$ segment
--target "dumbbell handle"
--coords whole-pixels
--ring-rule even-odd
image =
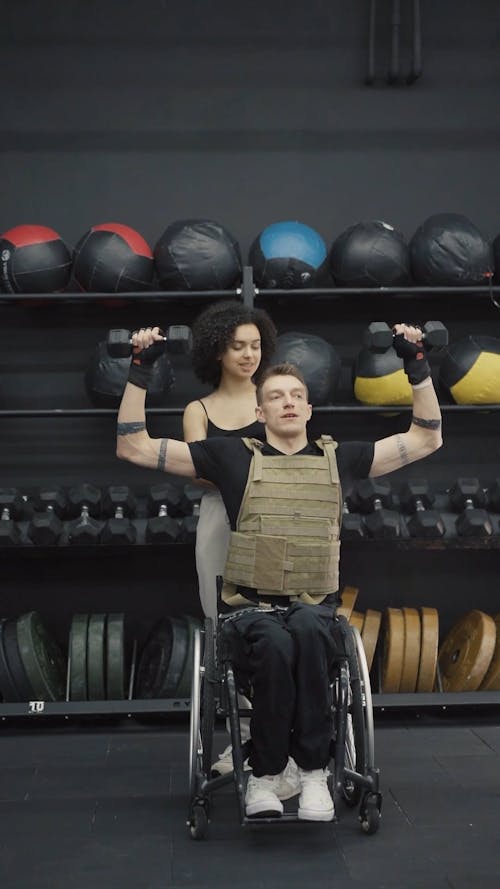
[[[107,349],[109,354],[113,357],[129,357],[133,348],[131,331],[123,329],[113,329],[108,332],[107,343]],[[171,343],[173,347],[177,344],[184,344],[182,348],[174,349],[174,351],[189,351],[192,336],[190,328],[186,325],[171,325],[162,339],[168,349]]]

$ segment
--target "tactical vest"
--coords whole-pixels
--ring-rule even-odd
[[[340,543],[339,539],[342,499],[335,451],[337,444],[330,436],[323,436],[316,443],[323,452],[319,455],[266,456],[262,454],[263,443],[255,439],[242,439],[253,453],[248,478],[237,521],[237,530],[231,534],[222,590],[222,600],[232,606],[246,604],[250,601],[236,591],[237,586],[249,587],[257,591],[259,598],[264,602],[267,596],[285,596],[309,604],[318,604],[329,594],[338,591]]]

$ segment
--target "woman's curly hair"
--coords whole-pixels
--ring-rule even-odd
[[[214,302],[197,317],[192,327],[193,337],[192,364],[194,372],[201,382],[209,383],[215,388],[219,385],[222,373],[220,358],[228,347],[238,326],[246,324],[254,324],[259,330],[261,341],[261,362],[252,380],[257,384],[261,375],[270,362],[275,350],[277,333],[274,323],[265,310],[248,307],[237,301]]]

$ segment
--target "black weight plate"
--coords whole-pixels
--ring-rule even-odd
[[[106,644],[106,686],[107,700],[122,700],[126,698],[125,689],[125,642],[124,613],[112,613],[107,615]]]
[[[106,700],[105,668],[105,646],[106,614],[91,614],[89,618],[87,638],[87,688],[88,700]]]
[[[189,639],[189,629],[187,621],[182,615],[180,618],[171,617],[169,618],[172,628],[172,646],[171,655],[166,676],[163,684],[158,689],[154,697],[176,697],[178,685],[186,665],[186,660],[188,655]]]
[[[69,657],[70,661],[69,680],[69,699],[80,701],[88,699],[87,676],[87,641],[89,614],[75,614],[72,619],[69,638]]]
[[[16,626],[19,651],[28,679],[38,700],[63,700],[65,696],[65,689],[66,667],[65,659],[57,643],[46,629],[40,616],[37,612],[30,612],[18,618]]]
[[[16,702],[19,700],[18,695],[10,670],[4,648],[3,629],[6,621],[1,619],[0,624],[0,692],[4,702]]]
[[[172,627],[169,619],[165,619],[156,625],[149,635],[139,657],[136,673],[134,688],[134,697],[140,699],[150,699],[157,696],[155,689],[164,682],[170,660],[172,648]]]
[[[16,619],[6,621],[3,627],[3,645],[5,654],[10,670],[12,678],[18,693],[17,701],[31,701],[34,697],[34,692],[28,677],[21,658],[18,645]]]
[[[179,698],[189,698],[191,693],[191,684],[194,640],[195,629],[201,629],[201,623],[199,619],[186,615],[185,618],[188,630],[188,642],[185,660],[183,670],[176,688],[175,695]]]

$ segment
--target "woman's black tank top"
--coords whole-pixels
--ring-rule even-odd
[[[265,425],[257,421],[239,429],[228,430],[218,427],[209,419],[205,406],[200,399],[200,402],[207,416],[207,438],[221,436],[240,437],[245,437],[256,438],[265,442]]]

